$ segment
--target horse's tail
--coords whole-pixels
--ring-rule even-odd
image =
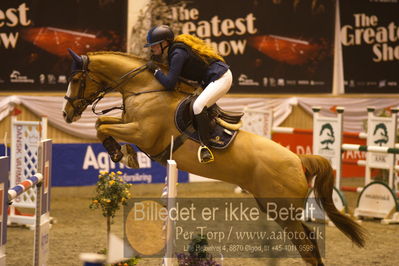
[[[298,155],[302,163],[305,170],[305,174],[309,184],[313,177],[316,176],[314,187],[314,192],[316,200],[319,206],[322,206],[329,218],[335,225],[341,231],[357,245],[360,247],[364,247],[366,236],[366,230],[349,217],[339,212],[335,206],[332,198],[334,182],[334,175],[333,170],[328,160],[321,156],[315,155]]]

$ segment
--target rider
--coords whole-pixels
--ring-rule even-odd
[[[156,79],[165,87],[172,90],[176,85],[179,76],[186,79],[199,82],[203,88],[202,92],[193,103],[193,111],[195,119],[195,125],[199,134],[201,145],[198,151],[198,158],[201,163],[213,162],[214,158],[212,152],[208,147],[210,140],[210,135],[209,118],[207,112],[207,107],[212,106],[220,98],[228,92],[232,83],[232,74],[224,60],[213,48],[202,40],[192,35],[182,34],[175,37],[173,32],[167,25],[163,25],[154,27],[148,31],[146,47],[150,47],[153,58],[164,56],[166,52],[169,68],[169,72],[165,74],[151,61],[147,64],[149,69],[153,72]]]

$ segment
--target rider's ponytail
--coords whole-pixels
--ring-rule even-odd
[[[223,62],[225,62],[222,56],[221,56],[213,49],[211,45],[208,44],[204,41],[203,40],[192,35],[186,34],[182,34],[175,37],[174,42],[180,42],[185,44],[190,47],[191,47],[192,51],[198,55],[203,60],[206,62],[213,61],[208,59],[214,59],[219,60]]]

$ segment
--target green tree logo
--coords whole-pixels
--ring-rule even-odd
[[[376,125],[376,126],[373,133],[374,139],[375,137],[374,143],[379,146],[383,146],[383,144],[387,144],[389,140],[389,138],[387,128],[385,124],[384,123],[380,123]]]
[[[334,130],[331,124],[329,123],[327,123],[322,125],[319,135],[320,137],[320,142],[322,145],[322,150],[331,150],[331,147],[330,147],[335,141],[335,137]]]

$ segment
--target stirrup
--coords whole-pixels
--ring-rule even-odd
[[[201,145],[198,149],[197,155],[198,157],[198,161],[201,163],[209,163],[214,161],[214,156],[212,152],[207,146],[203,145]]]

